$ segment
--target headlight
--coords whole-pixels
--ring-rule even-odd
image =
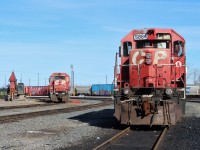
[[[146,59],[146,64],[150,65],[151,63],[151,59]]]
[[[166,96],[171,99],[173,97],[173,93],[172,89],[166,89],[165,92]]]
[[[123,92],[126,96],[127,95],[129,94],[129,89],[124,89]]]
[[[151,53],[146,53],[145,57],[148,59],[152,58],[151,57]]]
[[[172,95],[173,92],[172,89],[166,89],[165,93],[168,95]]]

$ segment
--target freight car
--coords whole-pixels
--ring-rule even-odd
[[[93,84],[91,88],[92,92],[91,91],[92,95],[96,96],[94,95],[103,96],[109,96],[113,94],[113,90],[114,86],[113,84]]]
[[[81,95],[90,96],[108,96],[113,95],[113,91],[114,85],[112,84],[92,84],[92,86],[76,86],[75,89],[75,95],[77,96]]]
[[[49,94],[49,86],[26,86],[25,88],[25,92],[27,96],[48,96]]]
[[[198,85],[190,84],[192,85],[187,85],[186,88],[186,96],[189,97],[199,97],[200,95],[200,86]]]
[[[133,30],[124,37],[121,41],[121,45],[119,49],[119,57],[121,57],[121,63],[118,69],[118,60],[116,56],[115,75],[115,81],[114,108],[115,110],[114,115],[121,124],[138,125],[173,125],[177,123],[185,113],[185,101],[186,73],[185,41],[183,37],[172,29],[147,28],[149,29]]]
[[[75,95],[78,96],[83,95],[87,96],[91,95],[91,86],[75,86]]]

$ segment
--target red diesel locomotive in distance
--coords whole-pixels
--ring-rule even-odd
[[[69,94],[70,88],[70,78],[68,74],[66,73],[55,73],[51,74],[51,75],[49,79],[49,95],[51,100],[54,101],[60,101],[58,102],[65,101],[65,102],[69,101],[69,96],[70,98]]]
[[[119,51],[119,58],[121,56],[120,73],[117,73],[117,58],[116,56],[115,77],[115,92],[114,96],[115,100],[114,105],[115,111],[114,116],[118,119],[121,124],[140,125],[173,125],[185,114],[185,101],[186,73],[186,69],[185,42],[184,38],[172,29],[168,29],[148,28],[150,29],[134,30],[127,34],[121,41],[121,45]]]
[[[70,78],[68,74],[66,73],[62,73],[58,72],[60,73],[54,73],[50,75],[49,80],[49,85],[47,86],[26,86],[25,89],[25,93],[26,95],[35,96],[49,96],[52,101],[56,101],[60,102],[65,101],[63,102],[68,102],[70,98],[69,94],[70,88]]]

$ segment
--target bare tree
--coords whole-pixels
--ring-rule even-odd
[[[199,68],[195,68],[190,65],[187,65],[187,76],[186,77],[187,81],[190,81],[194,84],[200,84],[200,72]]]
[[[193,73],[194,75],[194,84],[199,84],[200,80],[199,79],[200,75],[199,74],[199,69],[195,68],[194,69]]]
[[[187,74],[186,78],[187,80],[193,75],[192,70],[192,69],[191,65],[187,65],[186,71],[187,69]]]

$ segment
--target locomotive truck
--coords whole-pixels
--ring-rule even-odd
[[[183,37],[172,29],[148,28],[149,29],[133,30],[124,37],[121,41],[121,45],[117,54],[115,65],[115,79],[114,108],[115,110],[114,115],[121,124],[136,125],[173,125],[177,123],[185,113],[185,104],[186,98],[185,94],[186,80],[186,64],[185,45],[185,41]],[[119,67],[117,62],[118,56],[122,58]],[[120,70],[118,74],[118,69]]]
[[[49,79],[49,95],[51,100],[53,101],[57,101],[61,102],[62,101],[66,102],[69,101],[69,97],[70,97],[69,93],[70,89],[70,79],[68,74],[64,73],[55,73],[51,74],[51,75]]]

